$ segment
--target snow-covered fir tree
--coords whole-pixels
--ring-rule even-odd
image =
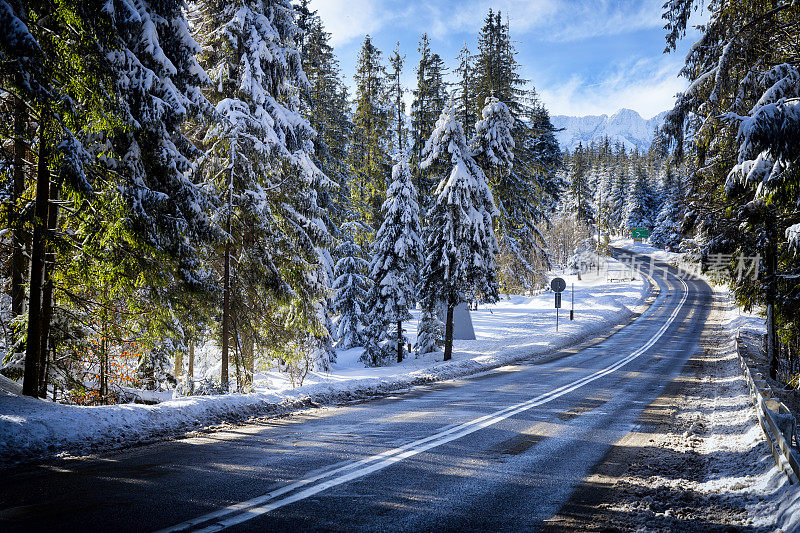
[[[333,310],[338,314],[337,323],[337,349],[348,349],[365,344],[362,332],[365,324],[365,303],[369,282],[366,274],[370,263],[363,258],[362,250],[355,240],[355,235],[360,229],[360,224],[353,222],[347,222],[341,227],[342,240],[336,249],[334,255],[337,259],[334,272],[335,279],[332,286],[335,293],[333,300]]]
[[[368,272],[372,283],[368,296],[370,342],[365,353],[365,362],[370,365],[380,364],[387,352],[395,351],[397,362],[402,361],[407,340],[403,333],[402,322],[411,319],[409,308],[415,303],[420,259],[423,251],[419,215],[419,209],[406,154],[401,152],[392,170],[392,182],[387,192],[387,199],[383,206],[384,220],[372,245],[372,258]],[[386,350],[378,349],[379,343],[383,339],[387,340]]]
[[[592,207],[592,200],[593,196],[589,179],[590,164],[588,153],[585,152],[583,146],[579,144],[572,156],[572,162],[569,174],[568,205],[568,211],[580,222],[586,224],[590,224],[594,222],[595,218]]]
[[[430,49],[430,40],[427,34],[423,32],[418,45],[419,61],[415,69],[416,77],[416,88],[412,90],[413,98],[410,111],[411,125],[411,154],[410,163],[415,184],[420,200],[420,207],[425,211],[430,200],[432,191],[437,186],[438,182],[420,169],[420,162],[424,159],[423,150],[448,99],[447,83],[445,79],[447,70],[441,57]]]
[[[354,182],[351,186],[352,204],[361,217],[377,231],[382,221],[381,207],[384,200],[387,186],[385,176],[389,173],[391,162],[388,153],[392,132],[389,127],[391,115],[386,69],[383,63],[381,51],[377,49],[371,37],[367,34],[357,59],[357,70],[354,76],[355,88],[355,108],[353,118],[354,129],[349,148],[348,162]]]
[[[444,359],[450,359],[452,352],[453,310],[459,303],[477,300],[487,302],[497,301],[498,293],[495,258],[499,250],[493,227],[493,218],[499,214],[483,171],[475,161],[466,144],[462,128],[450,103],[443,111],[431,136],[424,149],[422,167],[427,168],[437,161],[450,161],[451,172],[443,176],[435,192],[435,199],[429,213],[429,224],[426,230],[426,254],[421,283],[422,300],[430,313],[434,304],[443,305],[446,310]]]
[[[180,262],[182,274],[191,279],[197,278],[193,272],[198,265],[187,235],[204,231],[208,224],[208,203],[202,191],[189,177],[194,160],[201,153],[187,138],[181,127],[188,118],[212,112],[209,104],[200,89],[211,81],[197,61],[200,48],[190,32],[181,0],[158,2],[143,0],[136,2],[108,2],[106,6],[115,22],[121,46],[107,55],[114,70],[126,122],[135,126],[115,134],[113,144],[120,155],[115,169],[127,177],[122,189],[123,197],[128,201],[135,218],[136,232],[157,248],[174,251]]]
[[[513,165],[515,143],[512,134],[514,120],[507,105],[494,96],[486,99],[481,115],[482,119],[475,124],[476,135],[470,140],[469,146],[477,161],[481,163],[483,167],[489,170],[489,176],[497,174],[496,180],[500,180],[503,172],[509,170]]]
[[[433,295],[426,295],[427,300],[422,299],[422,309],[418,328],[417,341],[414,348],[417,355],[433,354],[441,352],[444,347],[445,329],[444,324],[440,318]]]
[[[352,217],[353,209],[351,202],[350,185],[352,178],[347,163],[348,146],[353,133],[348,89],[342,78],[341,69],[331,44],[331,34],[326,31],[320,16],[309,8],[309,0],[303,0],[296,6],[298,13],[298,24],[303,33],[299,35],[303,69],[309,80],[310,91],[308,100],[303,108],[303,114],[316,132],[314,157],[318,167],[338,186],[330,191],[321,191],[319,204],[324,207],[334,229]]]
[[[609,219],[612,215],[611,210],[611,199],[614,182],[613,168],[604,156],[597,166],[592,168],[596,183],[594,197],[594,203],[597,216],[597,224],[602,235],[608,235],[610,231]],[[601,238],[601,246],[604,242]]]
[[[457,58],[458,65],[454,71],[457,77],[457,81],[453,92],[454,106],[465,133],[466,138],[471,139],[474,135],[474,130],[475,124],[479,119],[476,115],[473,108],[473,79],[474,67],[473,63],[474,59],[470,51],[466,42],[465,42]]]
[[[216,182],[222,202],[219,217],[226,234],[223,255],[223,359],[227,357],[227,349],[232,331],[225,321],[235,307],[238,330],[246,327],[253,336],[259,334],[259,322],[246,320],[250,316],[265,316],[276,311],[262,305],[270,301],[286,313],[286,327],[300,335],[319,336],[325,325],[320,323],[319,301],[324,297],[325,287],[318,247],[329,245],[331,238],[324,222],[324,213],[318,204],[319,192],[333,185],[314,163],[313,130],[309,122],[301,116],[301,93],[310,90],[297,47],[299,29],[294,19],[294,10],[289,0],[236,1],[203,0],[197,12],[196,28],[203,47],[203,60],[212,81],[212,96],[220,121],[208,129],[204,141],[210,149],[202,167],[210,182]],[[322,357],[313,363],[316,368],[327,368],[328,361],[321,351],[314,351]],[[222,360],[224,377],[227,361]],[[247,278],[247,284],[236,282]]]
[[[650,235],[650,241],[654,246],[675,249],[683,239],[680,228],[684,213],[682,193],[679,180],[671,166],[666,166],[665,173],[663,203],[655,218],[653,230]]]
[[[676,105],[666,118],[665,131],[674,142],[676,157],[687,162],[686,192],[687,212],[682,229],[692,236],[703,254],[759,255],[764,258],[759,276],[743,276],[731,284],[738,302],[746,306],[761,305],[766,309],[767,349],[771,377],[777,378],[781,352],[777,349],[778,339],[796,348],[800,334],[800,227],[797,212],[800,188],[797,139],[800,128],[796,104],[800,93],[800,63],[793,44],[800,35],[800,19],[795,1],[757,2],[735,0],[709,5],[707,21],[686,57],[681,74],[687,78],[688,88],[677,97]],[[668,51],[674,50],[690,25],[690,16],[704,4],[698,0],[674,0],[664,5]]]
[[[390,105],[390,121],[389,126],[391,133],[389,140],[389,151],[396,154],[405,151],[408,144],[408,134],[405,113],[406,109],[404,97],[406,91],[402,84],[402,72],[405,61],[405,55],[400,55],[400,44],[398,41],[394,50],[389,58],[389,63],[390,69],[389,73],[388,94]]]
[[[629,183],[629,166],[626,160],[622,158],[622,164],[617,165],[609,200],[609,210],[608,217],[609,225],[615,233],[621,233],[624,227],[625,221],[624,215],[626,211]]]
[[[652,200],[654,196],[654,193],[648,182],[647,176],[641,165],[634,164],[633,174],[625,205],[624,219],[625,229],[627,232],[635,228],[651,228],[653,224]]]
[[[500,222],[497,228],[502,253],[498,259],[501,266],[501,280],[505,290],[526,290],[542,282],[542,273],[550,267],[545,242],[538,226],[547,224],[548,214],[560,195],[564,185],[559,175],[562,164],[560,151],[549,115],[538,99],[535,89],[522,79],[514,45],[511,39],[508,21],[490,9],[479,34],[477,52],[472,61],[472,77],[469,86],[472,102],[472,113],[479,115],[488,97],[496,97],[508,107],[513,118],[514,164],[498,181],[492,179],[490,185],[500,212]]]

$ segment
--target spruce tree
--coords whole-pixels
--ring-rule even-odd
[[[653,230],[650,235],[650,243],[658,247],[669,247],[674,250],[680,243],[682,239],[680,227],[683,218],[682,195],[680,181],[671,165],[665,165],[664,189],[663,194],[664,199],[662,205],[655,218]]]
[[[393,153],[398,154],[406,149],[407,141],[407,130],[405,116],[405,106],[404,95],[405,91],[401,82],[402,71],[405,60],[405,55],[401,56],[399,51],[400,43],[397,41],[395,49],[389,59],[389,64],[391,69],[389,73],[389,87],[388,87],[391,110],[390,126],[391,132],[389,143],[390,149]]]
[[[625,221],[623,216],[626,211],[629,183],[629,165],[624,147],[622,147],[616,154],[614,163],[615,167],[615,177],[611,191],[609,202],[610,209],[609,214],[609,223],[615,234],[622,233]]]
[[[496,98],[490,97],[486,101],[481,114],[482,119],[475,124],[476,135],[470,140],[470,148],[477,161],[481,164],[482,168],[489,169],[490,183],[497,183],[502,180],[502,175],[513,167],[515,143],[512,134],[514,119],[509,111],[508,106]]]
[[[652,205],[650,201],[654,194],[648,183],[646,174],[641,164],[634,163],[633,168],[632,179],[626,201],[624,217],[626,230],[630,231],[634,228],[651,228],[653,225],[653,220]]]
[[[382,62],[381,53],[375,46],[370,36],[366,36],[357,60],[357,69],[354,79],[356,86],[355,98],[354,129],[350,145],[349,161],[354,180],[351,190],[354,207],[364,220],[377,230],[382,222],[381,209],[387,186],[385,177],[390,171],[388,150],[390,133],[389,126],[390,116],[386,69]]]
[[[70,339],[69,321],[96,322],[99,295],[114,290],[125,298],[124,305],[150,310],[145,313],[131,312],[144,340],[155,335],[152,324],[162,328],[165,303],[177,293],[198,288],[204,282],[199,268],[197,244],[213,232],[202,210],[209,205],[203,193],[190,179],[192,160],[198,153],[180,129],[186,118],[210,110],[198,87],[207,79],[194,58],[198,50],[189,34],[180,2],[128,3],[62,2],[56,6],[30,5],[18,10],[3,2],[3,66],[14,66],[24,82],[18,85],[38,119],[38,146],[30,150],[37,155],[35,177],[37,206],[32,247],[25,393],[41,395],[41,383],[46,379],[47,355],[56,349],[55,338]],[[50,329],[57,297],[72,310],[59,333]],[[53,282],[56,272],[81,290],[54,293]],[[57,245],[63,234],[81,245],[64,258]],[[63,202],[72,204],[67,215],[58,212]],[[28,26],[30,15],[38,22]]]
[[[422,167],[426,169],[438,161],[451,161],[451,172],[443,176],[435,192],[435,200],[429,214],[429,224],[426,230],[426,254],[421,283],[422,300],[427,304],[429,313],[434,302],[446,308],[444,359],[449,360],[452,354],[453,310],[459,303],[477,300],[488,302],[496,301],[498,294],[495,259],[499,248],[493,229],[493,218],[499,215],[483,171],[474,160],[467,146],[462,129],[451,105],[448,105],[442,113],[431,136],[425,147]]]
[[[337,341],[337,348],[348,349],[365,344],[362,331],[366,321],[365,316],[365,303],[369,282],[366,274],[369,264],[362,256],[361,247],[356,244],[355,237],[360,228],[357,222],[349,222],[344,224],[341,230],[342,240],[336,249],[334,254],[337,259],[335,266],[333,288],[335,294],[333,300],[333,310],[338,314]]]
[[[319,202],[326,210],[326,215],[330,218],[333,231],[353,216],[351,201],[350,185],[352,177],[347,164],[348,147],[353,131],[347,85],[343,82],[339,62],[330,43],[331,35],[325,29],[322,21],[317,13],[308,9],[309,0],[303,0],[298,6],[298,26],[304,32],[299,37],[303,70],[309,81],[308,99],[303,108],[303,114],[316,132],[314,157],[318,167],[338,186],[331,191],[322,191]]]
[[[474,135],[474,130],[475,124],[478,120],[476,112],[473,106],[473,86],[474,82],[473,77],[475,67],[473,63],[474,59],[466,43],[465,42],[457,58],[458,66],[455,70],[457,78],[456,86],[454,92],[454,100],[456,112],[464,129],[465,135],[467,139],[471,139]]]
[[[414,177],[415,185],[419,195],[421,208],[425,211],[431,199],[431,193],[437,182],[435,178],[431,178],[430,174],[422,171],[420,164],[424,157],[423,153],[425,145],[431,134],[438,118],[445,106],[448,98],[447,85],[445,81],[446,69],[442,60],[439,55],[431,51],[428,35],[424,33],[420,40],[418,50],[420,57],[416,70],[417,82],[416,89],[412,91],[414,97],[411,108],[412,141],[411,166]]]
[[[406,339],[403,333],[402,322],[411,319],[409,308],[415,303],[420,258],[423,250],[419,217],[419,209],[406,154],[400,153],[393,168],[392,180],[387,199],[383,206],[384,221],[372,245],[372,258],[369,269],[369,275],[372,285],[367,299],[369,312],[370,337],[374,342],[369,343],[365,356],[368,365],[379,365],[384,355],[376,343],[385,338],[388,342],[387,351],[394,348],[398,363],[402,361]]]
[[[569,178],[569,209],[577,221],[588,225],[593,223],[595,218],[593,213],[591,203],[593,197],[589,181],[589,155],[580,143],[573,154]]]
[[[318,247],[327,246],[331,239],[326,227],[313,221],[322,219],[323,213],[317,202],[319,191],[331,187],[331,183],[314,163],[312,139],[316,136],[309,122],[300,116],[300,92],[309,90],[297,45],[298,28],[294,20],[294,11],[289,1],[231,2],[208,0],[201,3],[197,27],[205,49],[204,63],[211,76],[214,89],[211,96],[221,121],[207,131],[204,142],[211,148],[202,168],[212,183],[215,179],[222,200],[219,216],[224,225],[222,281],[222,387],[226,390],[229,345],[245,330],[249,338],[257,338],[260,318],[276,311],[259,305],[263,302],[273,302],[291,309],[295,327],[313,336],[323,329],[317,307],[324,294],[323,267]],[[314,364],[325,367],[328,361],[322,360]]]
[[[474,74],[469,84],[473,109],[480,110],[488,98],[496,98],[507,106],[514,120],[512,134],[514,141],[514,165],[497,180],[492,179],[491,186],[501,215],[498,233],[503,253],[500,258],[502,282],[506,290],[520,290],[529,289],[542,282],[543,272],[550,268],[544,240],[538,226],[548,223],[547,213],[557,200],[564,185],[559,175],[562,164],[561,155],[549,115],[539,101],[534,88],[526,88],[526,81],[521,78],[515,50],[510,37],[508,23],[504,23],[501,15],[490,10],[479,35],[477,53],[472,62]]]
[[[794,44],[800,32],[800,16],[795,2],[751,2],[736,0],[709,9],[708,22],[700,28],[701,36],[687,54],[682,74],[687,78],[689,88],[677,97],[676,105],[666,118],[665,129],[676,149],[675,155],[688,163],[687,199],[689,208],[683,228],[702,243],[700,251],[704,254],[760,255],[763,259],[759,276],[743,276],[731,284],[738,301],[747,306],[764,305],[767,317],[767,349],[771,377],[776,378],[779,365],[778,337],[796,344],[800,334],[800,241],[800,221],[798,215],[797,133],[800,127],[795,107],[799,94],[800,64]],[[694,0],[675,0],[664,5],[667,34],[667,51],[673,50],[684,35],[692,12],[703,4]]]

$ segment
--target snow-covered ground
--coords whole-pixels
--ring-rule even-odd
[[[281,413],[326,403],[344,402],[436,380],[450,379],[491,369],[517,360],[541,358],[558,349],[609,330],[615,325],[626,322],[636,307],[642,304],[648,285],[643,279],[611,283],[607,281],[605,272],[586,274],[579,281],[576,276],[557,273],[567,281],[558,333],[555,329],[554,295],[549,291],[533,297],[515,296],[471,312],[477,340],[454,342],[453,361],[441,362],[441,356],[410,357],[402,363],[378,368],[366,368],[358,361],[360,349],[342,351],[330,372],[310,372],[301,387],[292,388],[287,375],[274,371],[256,375],[255,393],[178,398],[155,405],[132,404],[86,407],[62,405],[18,396],[11,385],[0,387],[0,462],[10,462],[66,452],[77,453],[119,447],[166,438],[220,422]],[[575,321],[568,320],[574,283]],[[408,324],[412,341],[415,337],[415,320]]]

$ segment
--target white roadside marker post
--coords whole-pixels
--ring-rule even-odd
[[[572,283],[571,300],[570,321],[574,320],[574,282]]]

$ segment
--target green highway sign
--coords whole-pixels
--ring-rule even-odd
[[[641,239],[648,238],[649,236],[649,229],[645,228],[632,228],[632,238],[635,239]]]

